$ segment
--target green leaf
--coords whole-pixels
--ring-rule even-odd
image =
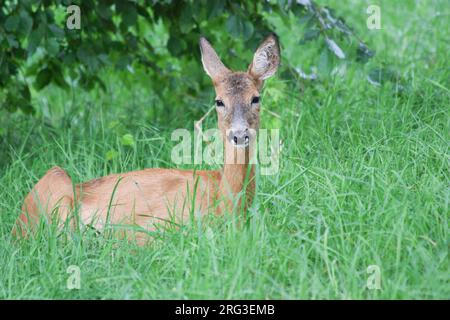
[[[304,24],[308,27],[311,27],[315,25],[314,17],[315,17],[313,13],[308,11],[307,13],[301,15],[298,21],[300,24]]]
[[[101,18],[107,20],[111,19],[112,15],[112,11],[110,6],[108,4],[101,2],[100,2],[96,8],[96,10]]]
[[[8,34],[7,37],[8,45],[12,48],[17,48],[19,47],[19,43],[16,38],[13,34]]]
[[[28,85],[27,86],[26,84],[22,86],[20,90],[20,95],[21,93],[22,98],[29,102],[30,100],[31,102],[31,95]]]
[[[119,155],[117,151],[113,149],[109,150],[106,154],[105,157],[107,161],[110,161],[114,159]]]
[[[193,18],[193,14],[192,10],[191,5],[187,3],[183,8],[178,22],[179,24],[180,31],[185,34],[190,32],[195,25],[195,22]]]
[[[122,145],[127,146],[133,146],[135,145],[135,141],[133,135],[129,134],[126,134],[121,137],[121,141]]]
[[[61,39],[65,37],[65,31],[61,28],[54,24],[50,24],[48,27],[52,34],[57,38]]]
[[[45,26],[42,22],[36,29],[31,32],[28,38],[28,47],[27,45],[28,56],[30,56],[34,53],[41,43],[43,38],[44,38],[45,32]]]
[[[19,26],[20,21],[20,17],[16,15],[12,15],[14,16],[9,16],[6,20],[4,26],[7,31],[12,32],[16,31]]]
[[[233,36],[237,37],[240,36],[241,28],[242,28],[241,23],[239,17],[235,15],[231,15],[227,20],[226,24],[226,28],[229,33]]]
[[[103,80],[99,77],[95,75],[95,76],[92,77],[92,79],[94,82],[94,83],[98,84],[101,90],[105,92],[107,91],[106,85],[105,84]]]
[[[369,49],[364,43],[360,42],[357,51],[357,61],[360,62],[365,63],[371,58],[375,55],[375,52]]]
[[[63,71],[59,66],[55,65],[54,64],[54,68],[52,70],[52,81],[57,84],[56,85],[65,90],[67,90],[70,88],[67,82],[65,81]]]
[[[32,28],[33,24],[33,20],[27,11],[23,10],[21,10],[19,16],[20,16],[19,29],[21,30],[19,30],[22,34],[27,35],[29,34]]]
[[[329,54],[329,52],[326,48],[324,49],[323,49],[319,57],[318,65],[318,69],[321,74],[326,74],[330,73],[331,66]]]
[[[368,75],[368,81],[372,84],[378,86],[382,85],[389,81],[394,83],[398,83],[400,79],[400,76],[398,72],[390,68],[386,67],[387,68],[381,67],[383,68],[376,68],[371,70]]]
[[[46,68],[45,68],[41,70],[40,71],[37,75],[35,80],[34,87],[37,89],[35,90],[40,90],[47,86],[50,82],[52,77],[52,73],[50,69]]]
[[[147,19],[150,19],[150,16],[146,8],[145,7],[138,4],[136,4],[137,13]]]
[[[95,54],[90,47],[80,47],[77,51],[77,56],[80,62],[84,64],[86,66],[92,71],[96,71],[98,69],[99,63]]]
[[[123,10],[122,15],[122,20],[125,26],[129,27],[135,25],[137,20],[137,12],[136,8],[132,5],[129,5]]]
[[[95,86],[96,84],[100,87],[101,91],[102,89],[105,93],[107,89],[105,84],[101,79],[99,76],[93,74],[85,73],[81,73],[80,85],[85,89],[88,90],[92,90]]]
[[[206,1],[206,8],[208,19],[209,19],[216,18],[214,17],[221,15],[224,10],[225,5],[225,1],[221,0],[210,0]]]
[[[17,97],[13,95],[11,91],[9,92],[8,93],[5,102],[4,101],[3,106],[7,111],[12,112],[16,111],[17,109]]]
[[[253,34],[254,30],[254,26],[253,25],[250,21],[245,21],[243,27],[243,36],[244,40],[247,40],[251,38]]]
[[[20,105],[20,108],[25,114],[30,115],[35,113],[35,110],[31,104],[32,103],[24,103]]]
[[[232,36],[237,37],[243,37],[245,41],[252,37],[254,31],[254,27],[250,21],[244,21],[240,16],[236,15],[231,15],[227,20],[226,24],[226,28],[227,30]]]
[[[59,52],[59,45],[58,41],[54,38],[48,38],[46,42],[46,47],[45,45],[46,50],[50,56],[56,56]]]
[[[182,52],[187,49],[187,45],[185,41],[182,39],[178,37],[171,35],[167,44],[168,49],[173,56],[177,56],[178,55]]]
[[[320,34],[320,30],[316,29],[308,29],[306,30],[305,31],[303,37],[301,41],[303,43],[314,40],[314,39],[318,38]]]
[[[34,109],[31,104],[31,95],[27,84],[22,82],[18,82],[14,81],[11,86],[8,90],[4,107],[9,111],[13,112],[19,109],[26,114],[33,114],[35,110]]]

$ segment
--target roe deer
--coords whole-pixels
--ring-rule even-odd
[[[239,195],[245,206],[252,204],[255,190],[255,179],[254,164],[249,163],[251,144],[259,127],[260,113],[260,93],[264,80],[276,73],[280,60],[280,52],[278,40],[275,34],[270,34],[255,51],[254,57],[246,72],[235,72],[228,69],[222,62],[210,43],[204,37],[200,39],[201,58],[204,69],[213,82],[216,94],[215,104],[218,117],[218,125],[224,144],[224,159],[235,157],[237,153],[244,154],[246,160],[240,164],[225,160],[223,170],[199,171],[156,168],[110,175],[73,186],[71,179],[64,170],[58,167],[52,168],[42,177],[25,198],[21,214],[12,233],[27,236],[28,230],[32,229],[42,215],[54,223],[56,219],[61,222],[67,221],[71,227],[76,223],[72,213],[77,207],[79,221],[100,230],[109,222],[115,224],[136,225],[148,230],[152,230],[155,222],[169,220],[173,212],[177,221],[188,218],[191,211],[204,213],[209,210],[219,214],[232,209],[234,199]],[[221,199],[220,205],[213,206]],[[195,208],[191,208],[192,198]]]

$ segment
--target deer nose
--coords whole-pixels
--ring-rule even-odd
[[[237,129],[230,129],[229,135],[228,138],[232,145],[237,146],[248,146],[249,144],[250,137],[248,128],[241,128]]]

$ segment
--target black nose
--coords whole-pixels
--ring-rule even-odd
[[[250,139],[249,135],[248,128],[244,128],[246,129],[231,129],[229,133],[229,140],[233,145],[238,146],[247,146],[249,143],[249,139]]]

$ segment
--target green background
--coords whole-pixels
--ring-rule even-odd
[[[132,61],[121,69],[112,64],[99,68],[90,90],[82,87],[83,64],[60,64],[67,86],[52,82],[40,89],[35,83],[41,65],[25,74],[39,58],[38,53],[17,62],[24,75],[15,80],[29,83],[32,113],[19,106],[16,111],[0,108],[0,299],[38,298],[87,299],[223,299],[387,299],[450,298],[448,253],[450,104],[449,83],[449,8],[446,1],[319,1],[334,9],[377,54],[366,63],[356,62],[355,41],[335,36],[349,57],[340,61],[326,48],[321,37],[302,43],[304,25],[298,21],[298,16],[260,13],[265,22],[258,25],[250,14],[247,19],[255,25],[268,26],[280,36],[283,68],[277,76],[267,81],[262,96],[262,128],[280,128],[282,144],[279,174],[259,177],[257,194],[247,225],[237,229],[232,219],[218,218],[206,223],[200,221],[158,233],[151,245],[140,247],[86,230],[61,236],[50,226],[43,224],[34,239],[15,241],[10,233],[25,196],[42,175],[54,164],[63,167],[76,183],[107,174],[153,167],[172,167],[170,133],[177,128],[193,129],[193,125],[212,105],[214,94],[208,78],[203,72],[198,52],[176,55],[168,53],[169,27],[161,18],[145,28],[152,49],[146,52],[163,71],[160,79],[154,69],[141,67]],[[246,69],[255,46],[245,39],[245,28],[233,34],[227,29],[228,13],[224,13],[205,30],[225,63],[236,69]],[[378,4],[381,10],[381,30],[367,30],[367,10],[369,4]],[[67,290],[67,268],[71,265],[80,266],[81,289]],[[369,265],[378,265],[381,272],[381,290],[368,290]],[[289,75],[295,67],[318,76],[312,81]],[[1,96],[4,102],[13,88],[4,83]],[[215,114],[207,118],[204,128],[216,126]],[[367,79],[378,74],[381,85],[373,85]],[[252,34],[256,42],[270,29]],[[48,52],[44,45],[39,50],[44,57]]]

